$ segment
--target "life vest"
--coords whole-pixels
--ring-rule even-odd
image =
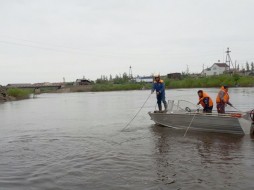
[[[222,86],[218,94],[216,99],[216,103],[228,103],[229,101],[229,95],[225,88]],[[220,97],[220,92],[223,91],[224,93],[224,95],[222,99]]]
[[[204,98],[209,98],[209,107],[213,106],[213,102],[209,95],[205,92],[203,92],[203,97],[199,98],[199,101],[201,105],[205,108],[206,105],[205,104],[203,101]]]
[[[156,90],[154,91],[158,92],[162,94],[165,93],[165,88],[164,81],[162,80],[157,81],[159,82],[155,81],[154,82],[152,90],[152,91]]]
[[[164,83],[164,81],[160,79],[160,81],[159,82],[155,81],[153,82],[156,83]]]

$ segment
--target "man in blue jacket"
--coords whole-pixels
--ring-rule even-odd
[[[165,99],[165,86],[164,81],[160,79],[160,75],[155,75],[154,77],[155,81],[154,81],[152,89],[152,94],[155,90],[156,92],[157,98],[157,102],[159,109],[160,113],[162,111],[162,107],[161,102],[163,102],[165,110],[166,112],[167,110],[167,103]]]

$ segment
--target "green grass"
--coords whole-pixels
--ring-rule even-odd
[[[29,98],[30,94],[34,93],[33,92],[33,90],[27,89],[22,89],[14,88],[10,88],[12,89],[8,89],[7,92],[8,95],[14,97],[18,99],[22,99]]]
[[[165,84],[167,89],[168,88],[202,88],[219,87],[223,85],[227,85],[231,87],[239,86],[242,87],[250,87],[254,86],[254,77],[252,76],[240,76],[236,74],[232,76],[228,75],[224,75],[205,77],[186,77],[182,79],[179,80],[175,79],[164,79]],[[107,83],[105,84],[96,84],[92,85],[92,87],[91,91],[111,91],[130,90],[151,89],[152,85],[153,84],[147,84],[133,83],[117,84]]]
[[[219,87],[222,85],[227,85],[231,87],[237,86],[246,87],[250,87],[254,86],[254,77],[252,76],[239,76],[233,75],[235,76],[225,75],[219,75],[221,76],[201,77],[197,78],[189,77],[183,78],[185,79],[177,80],[169,79],[165,79],[165,83],[167,88],[195,88],[202,87],[206,88],[213,87]]]
[[[112,91],[129,90],[139,90],[144,88],[145,89],[150,89],[151,87],[151,85],[147,84],[130,84],[126,83],[128,84],[94,84],[92,87],[91,91]]]

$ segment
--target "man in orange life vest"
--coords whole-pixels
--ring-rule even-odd
[[[217,107],[217,112],[220,113],[225,113],[225,108],[226,104],[230,105],[231,107],[233,106],[229,101],[228,86],[222,86],[218,94],[216,99]]]
[[[197,105],[201,104],[203,108],[203,112],[206,113],[212,113],[213,106],[213,102],[209,95],[205,92],[201,90],[199,90],[198,93],[199,99],[199,103],[198,101]]]
[[[156,75],[154,76],[155,80],[152,88],[152,94],[155,90],[156,92],[157,98],[157,102],[159,109],[159,111],[162,111],[162,107],[161,102],[163,102],[165,110],[166,112],[167,108],[167,103],[165,99],[165,86],[164,81],[160,79],[160,75]]]

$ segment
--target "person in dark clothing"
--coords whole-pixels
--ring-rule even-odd
[[[155,75],[154,80],[155,78],[153,85],[151,94],[152,93],[155,91],[156,91],[157,98],[157,102],[159,109],[160,113],[162,110],[162,106],[161,102],[163,102],[165,110],[163,111],[167,111],[167,107],[168,107],[167,103],[165,99],[165,85],[163,80],[161,80],[159,75]]]

